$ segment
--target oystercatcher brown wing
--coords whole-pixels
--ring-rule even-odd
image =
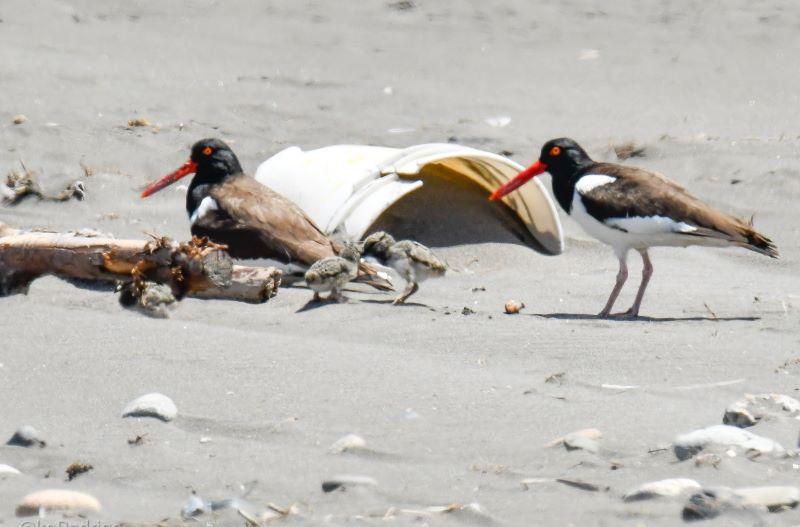
[[[230,177],[210,190],[209,195],[217,203],[214,208],[209,208],[208,213],[198,217],[192,225],[192,234],[208,236],[215,241],[226,244],[231,255],[237,258],[273,258],[287,262],[296,262],[309,265],[323,258],[335,255],[333,244],[313,221],[294,203],[248,176]]]
[[[588,213],[609,226],[614,225],[614,219],[641,219],[666,218],[678,224],[685,224],[688,228],[672,231],[675,235],[698,239],[697,244],[704,244],[700,240],[704,239],[712,244],[740,246],[773,257],[778,257],[777,249],[771,240],[754,229],[752,223],[721,212],[691,195],[685,188],[660,174],[637,168],[607,163],[596,163],[588,173],[616,178],[613,182],[597,186],[579,194]],[[625,227],[614,226],[623,230],[637,228],[629,221]]]

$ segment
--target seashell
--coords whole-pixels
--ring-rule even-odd
[[[13,124],[18,125],[25,123],[28,120],[26,116],[22,114],[18,114],[18,115],[13,116],[12,120]]]
[[[333,454],[340,454],[353,449],[362,449],[366,447],[366,441],[360,436],[353,434],[349,434],[344,436],[332,444],[329,449],[329,452]]]
[[[47,511],[63,510],[66,511],[99,511],[101,508],[99,501],[94,497],[88,494],[75,491],[60,489],[46,489],[26,495],[17,506],[16,511],[16,516],[24,516],[39,515]]]
[[[743,428],[753,426],[765,417],[775,417],[783,415],[791,417],[796,417],[800,415],[800,401],[787,395],[771,393],[745,394],[744,398],[731,404],[727,409],[723,417],[723,423]]]
[[[7,442],[7,445],[26,447],[38,446],[43,449],[46,445],[46,441],[42,440],[40,435],[36,429],[28,425],[26,425],[19,428]]]
[[[0,476],[5,475],[16,475],[20,474],[20,471],[13,467],[9,465],[5,464],[0,464]]]
[[[508,300],[505,305],[505,314],[517,314],[525,307],[524,303],[513,300]]]
[[[544,446],[549,447],[553,447],[564,444],[568,439],[573,442],[577,440],[578,436],[583,438],[596,441],[602,438],[602,432],[595,428],[586,428],[584,429],[578,430],[556,439]]]
[[[694,480],[686,478],[670,478],[646,483],[628,492],[623,496],[623,500],[627,502],[645,500],[660,497],[674,497],[689,491],[699,490],[702,486]]]
[[[168,397],[159,393],[150,393],[141,396],[129,403],[124,409],[122,413],[122,417],[154,417],[166,422],[175,418],[177,414],[177,409],[173,401]]]
[[[771,512],[776,512],[788,508],[795,508],[800,502],[800,489],[793,486],[764,486],[762,487],[747,487],[734,489],[734,493],[742,498],[744,505],[758,505],[766,507]]]
[[[609,490],[609,486],[603,486],[589,482],[584,481],[579,479],[563,478],[556,478],[555,481],[562,484],[582,490],[593,492],[605,491]]]
[[[563,444],[567,450],[583,450],[594,453],[598,453],[600,448],[599,444],[596,440],[581,434],[573,433],[564,437]]]
[[[377,481],[373,478],[368,476],[348,475],[342,475],[323,481],[322,486],[322,491],[328,493],[341,488],[343,489],[352,486],[364,486],[373,487],[377,486]]]
[[[712,446],[727,448],[735,447],[745,452],[752,451],[762,454],[782,454],[786,451],[781,445],[771,439],[756,435],[743,429],[727,425],[716,425],[678,436],[675,440],[673,446],[674,453],[679,460],[689,459],[707,447]],[[736,450],[730,450],[735,454]]]
[[[689,521],[709,519],[730,511],[747,511],[758,512],[762,511],[777,512],[796,507],[800,502],[800,489],[792,486],[765,486],[763,487],[746,487],[734,489],[722,487],[703,489],[691,495],[683,510],[683,519]]]

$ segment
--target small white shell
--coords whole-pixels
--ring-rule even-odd
[[[670,478],[646,483],[628,492],[622,497],[625,502],[644,500],[659,497],[674,497],[686,492],[700,489],[701,485],[697,481],[686,478]]]
[[[727,425],[716,425],[678,436],[675,440],[673,446],[674,453],[679,460],[689,459],[706,447],[715,446],[722,448],[734,447],[744,451],[754,450],[762,454],[781,455],[786,451],[781,445],[771,439],[759,436],[743,429]],[[735,456],[736,450],[730,450]]]
[[[10,474],[13,475],[20,474],[20,471],[13,467],[9,465],[5,464],[0,464],[0,475]]]
[[[349,434],[344,436],[332,444],[329,449],[329,452],[333,454],[340,454],[352,449],[362,449],[366,447],[366,441],[360,436],[353,434]]]
[[[570,433],[562,437],[556,439],[544,446],[548,447],[552,447],[564,444],[567,441],[575,442],[578,437],[596,441],[602,438],[602,432],[595,428],[588,428],[582,429]]]
[[[796,507],[800,501],[800,489],[792,486],[766,486],[762,487],[753,487],[737,488],[733,490],[737,495],[743,498],[745,505],[761,505],[770,509],[784,507]]]
[[[177,413],[177,409],[173,401],[168,397],[159,393],[150,393],[141,396],[128,404],[124,409],[122,413],[122,417],[154,417],[166,421],[170,421],[176,417]]]
[[[99,511],[101,508],[99,501],[94,497],[88,494],[69,490],[59,489],[46,489],[26,495],[17,506],[16,511],[16,516],[24,516],[39,515],[40,511],[59,510],[63,510],[76,511],[80,510],[89,511]]]

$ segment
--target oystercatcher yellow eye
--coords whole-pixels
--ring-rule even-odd
[[[555,146],[550,149],[549,154],[554,157],[560,155],[561,151],[561,148],[557,146]]]
[[[203,154],[207,156],[210,156],[213,152],[213,148],[209,146],[206,146],[202,151]]]

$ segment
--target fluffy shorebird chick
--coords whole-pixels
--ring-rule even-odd
[[[338,256],[326,257],[314,263],[305,274],[305,280],[309,288],[314,291],[314,301],[323,301],[319,293],[330,292],[327,300],[343,301],[347,299],[340,293],[347,283],[356,278],[358,274],[358,268],[361,256],[357,246],[353,244],[345,244],[344,248],[340,251]]]
[[[382,264],[395,270],[407,283],[405,291],[393,301],[395,305],[401,304],[419,289],[419,283],[429,278],[440,277],[445,274],[446,266],[429,248],[417,242],[409,240],[396,241],[392,236],[385,232],[379,231],[368,236],[364,242],[363,251],[364,256],[372,256],[379,260]]]

